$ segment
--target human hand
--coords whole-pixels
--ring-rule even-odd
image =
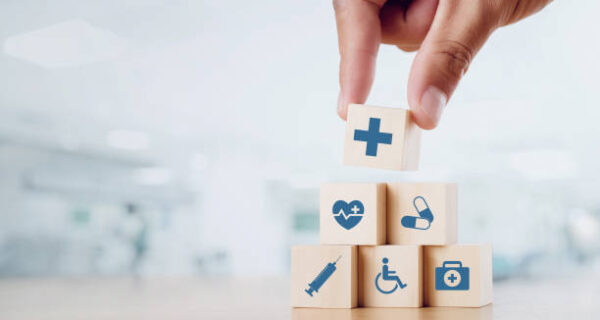
[[[364,103],[372,85],[379,43],[392,44],[405,51],[419,50],[413,62],[408,83],[408,101],[416,123],[423,129],[432,129],[436,127],[446,104],[475,55],[495,29],[518,21],[540,10],[553,0],[339,0],[334,0],[340,55],[340,92],[338,100],[338,114],[342,119],[346,119],[348,103]]]

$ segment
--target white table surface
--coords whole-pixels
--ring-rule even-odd
[[[494,303],[483,308],[389,308],[323,309],[289,308],[289,281],[285,278],[152,278],[137,280],[126,278],[12,279],[0,279],[0,319],[222,319],[346,319],[350,320],[365,319],[534,319],[600,319],[600,276],[588,276],[580,275],[575,278],[564,278],[545,280],[514,280],[494,283]]]

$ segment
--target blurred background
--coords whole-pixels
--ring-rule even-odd
[[[341,166],[344,123],[336,117],[338,51],[333,10],[330,1],[166,1],[40,1],[3,0],[0,7],[0,277],[127,275],[141,276],[184,275],[283,276],[288,273],[290,245],[318,242],[318,184],[331,181],[453,181],[459,184],[459,241],[463,243],[490,242],[494,245],[494,278],[541,277],[586,271],[600,273],[600,110],[597,99],[600,49],[599,1],[556,1],[534,17],[497,31],[478,55],[448,107],[440,127],[423,135],[420,171],[409,173]],[[406,107],[406,81],[413,56],[391,47],[381,47],[375,84],[368,104]]]

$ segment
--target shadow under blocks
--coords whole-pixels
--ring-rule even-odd
[[[445,182],[428,183],[418,182],[382,182],[366,183],[337,182],[322,184],[320,192],[320,246],[293,246],[291,256],[291,307],[348,309],[358,307],[382,308],[389,307],[413,309],[425,306],[438,307],[440,311],[449,312],[447,307],[482,307],[492,302],[492,248],[490,244],[457,244],[457,184]],[[344,144],[344,164],[395,170],[417,170],[421,137],[420,129],[414,124],[409,110],[361,105],[350,105]]]

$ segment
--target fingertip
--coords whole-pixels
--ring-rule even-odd
[[[431,130],[436,128],[438,123],[431,120],[428,116],[417,110],[412,110],[413,120],[421,129],[426,130]]]
[[[451,90],[445,91],[440,88],[447,88],[442,85],[448,83],[445,79],[441,78],[437,68],[432,67],[431,60],[429,56],[420,51],[416,56],[413,62],[407,88],[409,104],[413,113],[415,122],[421,129],[430,130],[436,128],[447,103]]]
[[[338,108],[338,112],[337,112],[339,117],[344,121],[348,120],[347,119],[347,112],[344,110],[339,110]]]
[[[428,130],[436,128],[441,118],[442,114],[447,102],[447,95],[440,89],[434,86],[429,86],[423,93],[417,104],[415,100],[411,101],[411,106],[414,122],[423,129]]]
[[[346,121],[347,117],[347,104],[343,98],[341,91],[338,97],[337,110],[338,115],[342,120]]]

